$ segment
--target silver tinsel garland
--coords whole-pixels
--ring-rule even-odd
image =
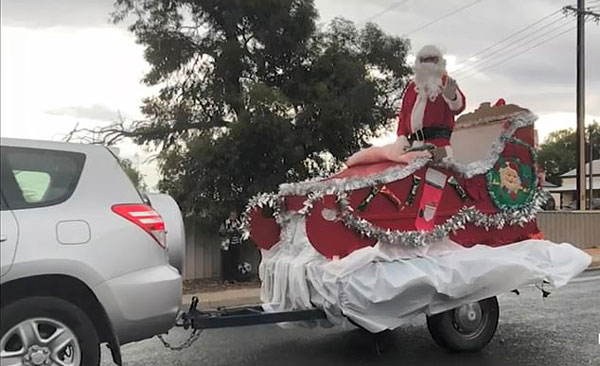
[[[250,199],[241,217],[241,225],[242,235],[244,239],[248,239],[251,222],[250,215],[253,210],[257,208],[262,209],[266,207],[270,208],[276,222],[280,227],[284,227],[290,221],[293,216],[300,216],[305,217],[309,215],[312,210],[315,201],[323,198],[325,194],[321,192],[312,192],[307,195],[307,199],[303,202],[303,206],[300,210],[292,212],[282,209],[284,205],[284,196],[273,193],[262,193],[255,196]]]
[[[491,228],[500,229],[506,226],[512,226],[516,225],[523,226],[534,219],[547,199],[539,188],[535,194],[531,204],[519,210],[509,210],[490,215],[482,212],[474,207],[464,207],[442,224],[437,226],[430,232],[391,230],[377,227],[368,221],[354,215],[346,192],[336,195],[341,211],[341,219],[344,225],[368,238],[375,238],[381,243],[414,247],[423,246],[442,239],[448,235],[464,228],[469,223],[487,230]]]
[[[389,168],[379,173],[372,174],[366,177],[333,178],[326,180],[321,179],[297,183],[288,183],[280,185],[279,196],[300,196],[307,195],[311,193],[319,192],[325,195],[334,194],[346,191],[369,187],[403,179],[411,175],[418,170],[426,166],[432,159],[426,158],[417,158],[409,165],[400,165]]]
[[[532,125],[538,117],[531,113],[524,113],[512,118],[510,126],[506,129],[495,143],[494,143],[484,159],[467,164],[461,164],[451,159],[446,159],[434,165],[451,170],[459,173],[463,176],[468,179],[478,175],[484,174],[492,168],[498,160],[500,155],[504,150],[506,144],[512,137],[516,130],[520,128]]]
[[[430,163],[432,159],[419,158],[409,165],[394,166],[382,172],[365,177],[334,178],[326,180],[322,178],[315,178],[302,182],[281,184],[279,188],[279,195],[284,196],[294,195],[298,196],[307,195],[312,192],[321,192],[328,194],[359,189],[403,179]],[[511,138],[517,129],[532,125],[538,117],[531,113],[521,113],[512,117],[510,125],[493,145],[484,159],[467,164],[460,164],[451,159],[446,159],[434,165],[455,171],[467,178],[471,178],[476,175],[484,174],[493,167],[505,147],[506,142]]]
[[[260,193],[260,194],[253,196],[248,202],[245,209],[240,218],[242,235],[243,240],[247,240],[250,235],[250,225],[251,225],[250,214],[255,208],[261,209],[267,207],[271,208],[273,211],[273,215],[277,223],[281,226],[283,222],[280,209],[281,203],[280,197],[273,193]]]
[[[486,214],[473,207],[464,207],[445,222],[428,232],[391,230],[377,227],[368,221],[355,215],[348,199],[347,191],[384,184],[403,179],[431,163],[431,159],[421,158],[408,165],[396,166],[366,177],[337,178],[326,180],[319,178],[303,182],[280,185],[279,193],[259,194],[250,200],[241,218],[245,238],[249,236],[250,212],[256,208],[269,207],[273,212],[273,217],[280,227],[284,228],[294,214],[304,217],[310,214],[315,201],[327,195],[336,195],[340,212],[338,218],[347,227],[369,238],[374,238],[382,243],[415,247],[426,245],[442,239],[451,233],[465,228],[468,223],[487,229],[494,228],[501,229],[506,226],[523,225],[533,220],[547,199],[541,189],[537,188],[530,203],[521,209],[504,210],[495,214]],[[447,159],[434,165],[458,172],[467,178],[486,173],[494,166],[508,142],[514,143],[521,141],[511,138],[516,130],[533,124],[536,118],[533,114],[527,113],[513,117],[510,125],[493,145],[489,153],[483,160],[464,165]],[[307,196],[302,208],[295,212],[287,212],[284,207],[284,196]]]

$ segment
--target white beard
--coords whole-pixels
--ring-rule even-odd
[[[417,93],[424,93],[428,97],[430,101],[434,101],[441,92],[443,87],[442,82],[442,76],[446,71],[444,65],[429,63],[416,63],[413,69],[415,76],[414,80]]]

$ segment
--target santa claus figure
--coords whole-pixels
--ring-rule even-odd
[[[418,157],[430,157],[432,153],[435,159],[440,159],[453,156],[450,147],[450,139],[454,124],[455,117],[465,109],[465,96],[457,86],[456,81],[448,76],[445,66],[446,62],[441,52],[437,47],[429,45],[422,48],[417,54],[414,67],[414,79],[407,86],[403,98],[399,116],[396,142],[388,145],[371,147],[360,151],[351,156],[345,163],[349,167],[359,165],[376,163],[382,161],[392,161],[400,163],[409,163]],[[419,148],[425,144],[429,144],[438,147],[430,152]]]
[[[436,46],[426,45],[417,53],[414,68],[414,80],[409,83],[405,91],[399,115],[397,132],[399,143],[406,148],[419,146],[425,143],[429,143],[439,147],[449,146],[455,117],[465,109],[465,96],[457,86],[456,81],[447,75],[446,62],[440,50]]]

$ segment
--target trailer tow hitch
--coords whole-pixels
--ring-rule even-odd
[[[179,346],[173,346],[161,335],[158,336],[165,347],[172,350],[181,350],[190,347],[200,336],[203,330],[208,329],[226,328],[257,325],[273,324],[287,322],[317,321],[327,319],[324,312],[316,308],[306,309],[275,311],[273,312],[267,311],[260,305],[249,305],[227,308],[223,307],[210,310],[198,310],[198,297],[193,297],[188,311],[180,315],[177,320],[175,326],[184,328],[186,330],[192,327],[192,331],[188,339]]]
[[[182,344],[175,346],[165,339],[165,335],[157,335],[158,338],[165,347],[170,350],[175,351],[180,351],[184,349],[189,348],[193,343],[199,339],[202,333],[203,329],[199,329],[194,327],[194,316],[200,313],[197,309],[198,304],[199,300],[196,296],[194,296],[190,305],[188,312],[183,313],[179,314],[175,323],[175,327],[181,327],[185,330],[192,328],[189,336]]]

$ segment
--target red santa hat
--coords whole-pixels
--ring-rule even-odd
[[[506,167],[510,168],[518,172],[519,171],[519,167],[518,166],[515,162],[511,161],[507,161],[506,163]]]

